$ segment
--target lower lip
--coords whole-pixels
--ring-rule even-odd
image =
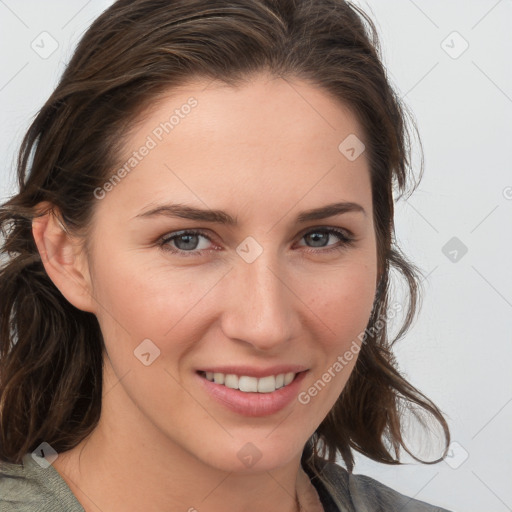
[[[291,383],[271,393],[244,392],[237,390],[209,381],[198,373],[196,375],[204,388],[211,397],[232,411],[245,416],[264,416],[274,414],[288,406],[298,394],[300,384],[308,371],[304,371],[299,373]]]

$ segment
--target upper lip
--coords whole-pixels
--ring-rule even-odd
[[[204,367],[197,371],[227,374],[233,374],[239,376],[247,376],[261,378],[268,376],[290,373],[290,372],[299,373],[308,369],[308,368],[302,365],[283,365],[285,364],[264,368],[260,368],[249,366],[226,366]]]

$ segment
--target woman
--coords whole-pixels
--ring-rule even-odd
[[[402,434],[407,408],[426,426],[440,425],[449,445],[449,427],[438,408],[398,373],[386,327],[388,320],[406,311],[399,339],[409,327],[416,309],[419,282],[415,267],[406,260],[393,240],[393,187],[403,194],[409,182],[408,136],[404,110],[390,86],[380,60],[374,25],[360,10],[340,0],[204,1],[118,0],[97,19],[83,37],[56,90],[39,113],[23,141],[19,161],[19,192],[0,208],[0,224],[4,233],[0,325],[0,502],[4,510],[101,511],[261,511],[443,510],[404,496],[370,478],[353,474],[354,449],[383,464],[399,464],[401,449],[414,456]],[[389,276],[393,267],[406,278],[411,296],[407,309],[389,296]],[[334,463],[339,454],[347,469]]]

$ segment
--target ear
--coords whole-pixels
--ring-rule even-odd
[[[36,207],[36,211],[45,213],[34,218],[32,222],[32,231],[42,262],[49,277],[65,298],[73,305],[82,311],[96,313],[96,302],[92,295],[92,286],[90,277],[89,266],[83,246],[83,241],[75,237],[71,236],[60,219],[57,207],[48,202],[41,202]]]

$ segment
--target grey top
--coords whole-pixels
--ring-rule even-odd
[[[309,466],[303,464],[304,469],[316,489],[325,512],[384,512],[389,511],[398,512],[450,512],[444,509],[405,496],[367,476],[350,474],[341,466],[318,458],[315,464],[320,473],[320,477],[316,477]],[[41,467],[29,453],[24,456],[21,464],[12,464],[0,461],[0,512],[84,512],[83,508],[55,468],[51,465],[46,468]]]

